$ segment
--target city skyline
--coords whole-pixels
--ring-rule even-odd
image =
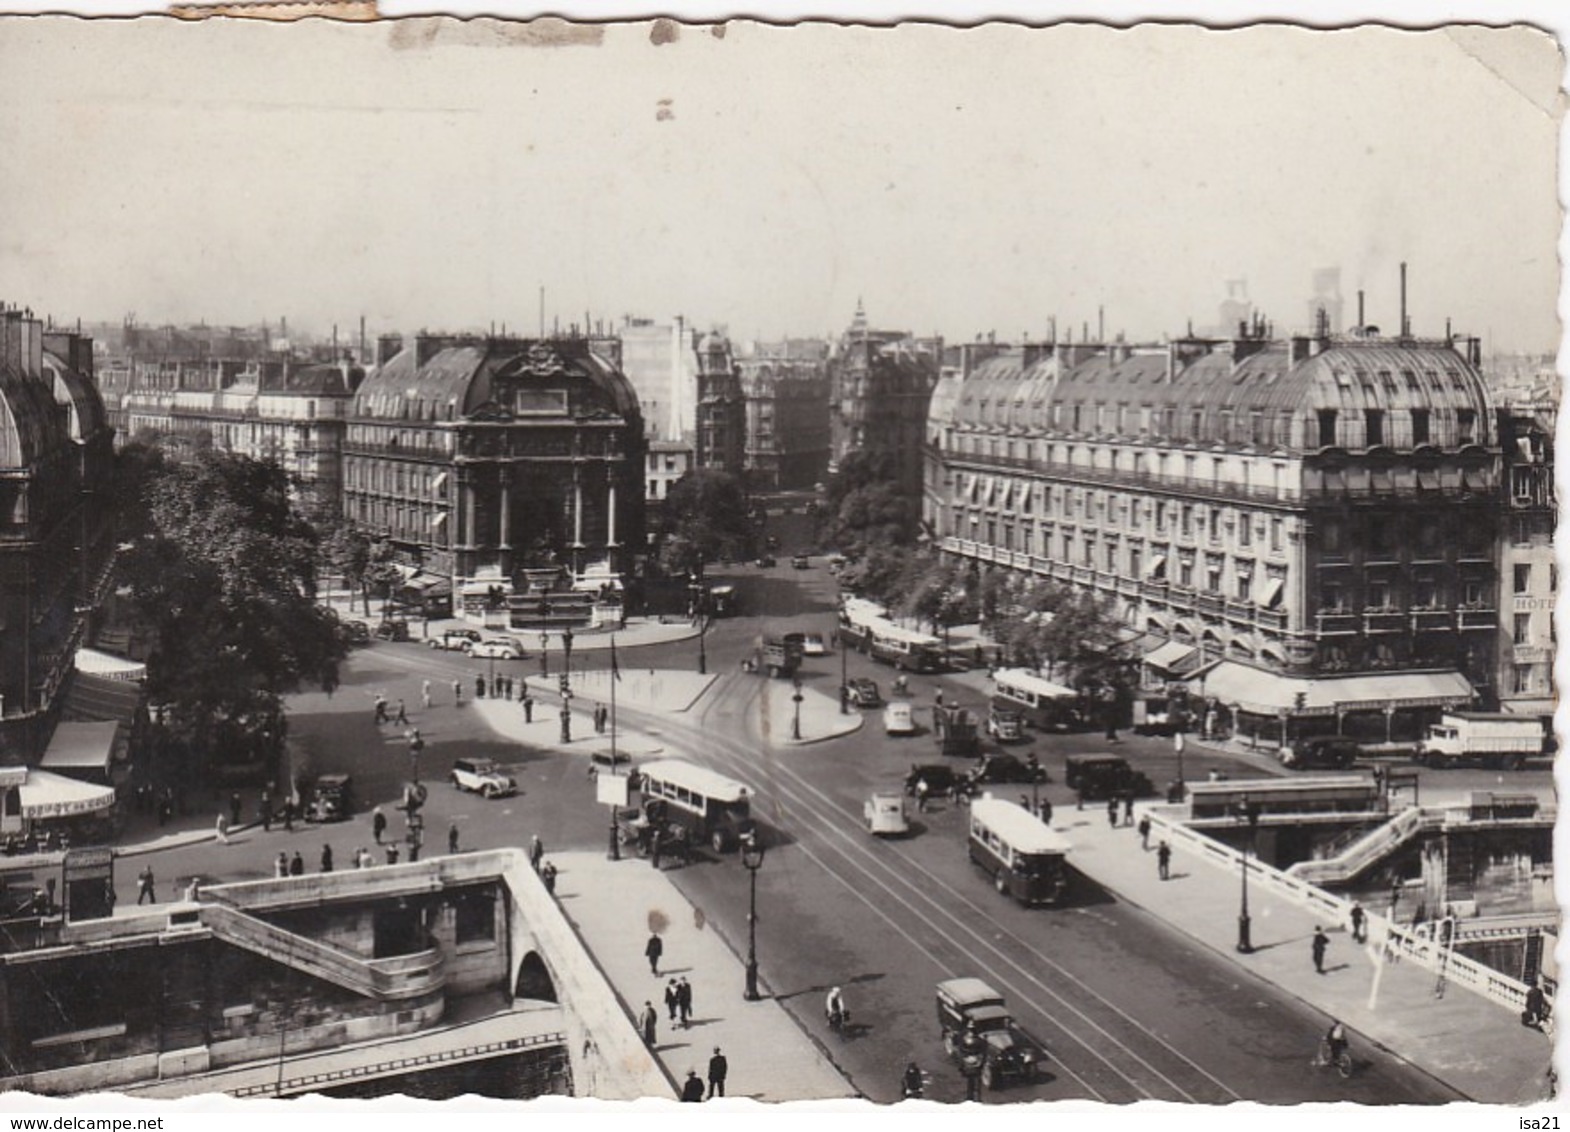
[[[725,324],[737,340],[840,332],[861,298],[871,323],[964,341],[991,330],[1004,341],[1090,327],[1148,342],[1212,324],[1228,280],[1246,279],[1249,301],[1282,332],[1306,328],[1314,271],[1338,265],[1347,323],[1363,289],[1370,323],[1397,329],[1400,262],[1410,264],[1408,309],[1415,335],[1478,334],[1487,351],[1547,352],[1555,347],[1557,58],[1551,36],[1529,28],[1359,29],[1331,36],[1278,26],[1219,33],[1193,28],[775,28],[741,21],[652,44],[650,26],[427,22],[279,27],[146,21],[108,25],[44,19],[0,24],[1,86],[33,111],[0,129],[11,160],[0,179],[16,235],[0,269],[0,297],[61,319],[234,324],[284,318],[323,337],[366,316],[369,331],[501,326],[524,335],[554,326],[629,315]],[[289,35],[287,55],[266,49],[278,34]]]

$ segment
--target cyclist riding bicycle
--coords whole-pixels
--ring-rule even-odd
[[[832,1026],[839,1026],[848,1016],[840,986],[835,986],[829,991],[825,1001],[825,1014]]]

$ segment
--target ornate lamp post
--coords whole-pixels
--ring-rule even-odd
[[[548,650],[549,636],[548,632],[542,630],[540,634],[540,649],[541,673],[542,677],[549,677],[548,658]]]
[[[564,678],[570,682],[570,669],[573,635],[571,627],[562,629],[561,638],[564,655],[563,661],[564,673]]]
[[[848,676],[847,669],[847,648],[843,639],[839,644],[841,659],[841,677],[839,698],[840,702],[840,713],[844,715],[849,714]]]
[[[749,874],[749,905],[748,924],[749,930],[748,951],[745,969],[745,981],[744,998],[748,1001],[757,1001],[760,997],[758,990],[758,966],[756,952],[756,875],[763,862],[765,851],[761,841],[754,835],[744,840],[741,846],[742,861]]]
[[[802,737],[800,720],[801,706],[803,700],[802,685],[800,677],[793,677],[793,691],[792,698],[794,705],[794,711],[792,729],[792,738],[799,741]]]

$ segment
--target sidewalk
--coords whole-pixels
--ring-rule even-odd
[[[1073,841],[1070,860],[1081,873],[1327,1016],[1339,1018],[1364,1040],[1383,1047],[1477,1102],[1501,1104],[1537,1103],[1546,1097],[1545,1075],[1552,1052],[1552,1039],[1522,1026],[1512,1013],[1462,987],[1452,986],[1436,997],[1436,974],[1412,963],[1378,964],[1376,949],[1355,945],[1344,925],[1316,920],[1313,912],[1259,887],[1249,887],[1252,953],[1244,956],[1235,950],[1242,877],[1174,843],[1169,881],[1159,880],[1155,849],[1159,834],[1153,830],[1150,849],[1143,852],[1134,826],[1110,828],[1102,804],[1077,811],[1068,805],[1055,811],[1053,825]],[[1331,936],[1324,975],[1315,973],[1309,944],[1317,924]],[[1382,916],[1369,914],[1369,938],[1379,941],[1386,925]],[[1369,1006],[1378,970],[1377,999]]]
[[[728,1061],[727,1095],[768,1102],[847,1098],[857,1094],[763,985],[759,1002],[744,1001],[745,968],[737,953],[664,875],[639,858],[613,862],[595,852],[552,853],[559,872],[555,891],[563,911],[633,1020],[648,1000],[659,1014],[654,1054],[678,1091],[690,1068],[706,1079],[708,1060],[717,1045]],[[670,1025],[662,993],[671,977],[686,977],[693,988],[693,1016],[688,1029]],[[662,937],[664,949],[657,976],[651,973],[643,948],[651,931]]]

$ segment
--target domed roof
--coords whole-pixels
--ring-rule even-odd
[[[642,425],[636,393],[624,374],[581,339],[529,340],[421,335],[360,385],[354,400],[354,416],[363,419],[398,421],[458,421],[484,410],[486,417],[510,416],[518,404],[519,390],[547,391],[558,399],[562,416],[617,415]]]
[[[53,395],[56,402],[67,409],[67,424],[72,440],[83,442],[107,427],[107,415],[100,395],[89,379],[69,366],[64,360],[46,350],[42,356],[44,370],[51,378]]]
[[[40,463],[56,450],[70,444],[66,423],[66,411],[55,399],[49,384],[0,361],[0,468],[27,468]]]

